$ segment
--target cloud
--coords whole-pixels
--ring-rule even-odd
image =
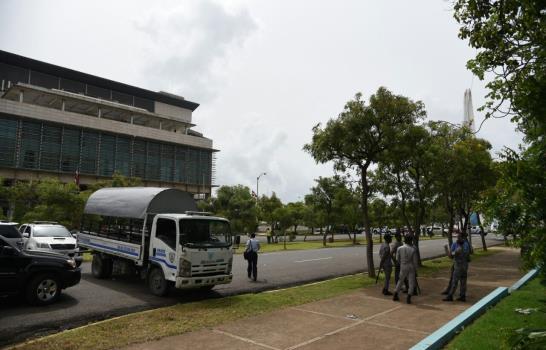
[[[177,93],[187,98],[201,102],[205,102],[214,98],[222,86],[222,66],[225,65],[231,50],[242,46],[247,38],[256,30],[257,24],[248,11],[243,9],[235,12],[230,12],[220,5],[211,1],[200,1],[195,3],[185,4],[174,9],[156,9],[145,19],[135,23],[136,29],[144,33],[148,40],[143,44],[145,53],[149,60],[143,71],[143,80],[159,89]]]
[[[239,183],[250,185],[251,189],[255,187],[255,179],[261,173],[266,172],[267,179],[263,179],[268,185],[279,189],[286,181],[281,170],[280,161],[287,144],[287,135],[284,131],[267,128],[256,115],[255,117],[244,122],[242,127],[229,130],[227,135],[223,139],[224,143],[220,147],[222,151],[217,155],[217,168],[223,170],[218,175],[217,181],[219,185],[230,185]]]

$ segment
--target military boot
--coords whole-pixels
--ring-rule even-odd
[[[408,293],[406,301],[407,304],[411,304],[411,299],[412,295]]]
[[[395,292],[393,296],[393,301],[399,301],[399,297],[397,292]]]

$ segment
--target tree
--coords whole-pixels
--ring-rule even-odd
[[[258,201],[258,212],[260,220],[264,220],[270,224],[271,230],[271,235],[274,236],[276,242],[275,227],[275,218],[274,213],[275,209],[282,207],[283,205],[279,198],[278,198],[274,192],[273,192],[270,198],[265,195],[261,196]]]
[[[73,183],[63,183],[56,179],[44,179],[40,181],[26,182],[17,182],[14,186],[10,188],[11,195],[11,199],[15,204],[15,215],[14,219],[21,222],[28,222],[40,220],[45,221],[55,221],[71,229],[79,227],[82,214],[87,197],[85,193],[80,193],[78,187]]]
[[[378,182],[382,184],[384,194],[395,198],[405,224],[413,235],[419,264],[421,264],[419,245],[421,227],[425,219],[426,211],[434,196],[433,186],[435,178],[434,167],[434,162],[437,158],[436,146],[432,136],[427,128],[421,125],[409,125],[406,129],[401,131],[392,147],[385,152],[384,161],[380,163],[377,174]]]
[[[328,234],[332,232],[332,242],[333,240],[333,232],[331,229],[340,213],[342,205],[339,200],[341,196],[338,192],[346,190],[344,180],[338,175],[331,177],[320,177],[314,181],[318,184],[311,189],[310,197],[306,197],[306,201],[312,202],[316,209],[320,211],[324,218],[324,222],[326,225],[326,230],[323,235],[323,246],[326,246],[326,239]]]
[[[116,171],[115,171],[111,179],[103,180],[89,185],[89,192],[93,192],[102,188],[111,187],[136,187],[143,186],[143,183],[141,179],[137,177],[128,177],[123,175]]]
[[[305,207],[303,219],[304,225],[305,225],[311,228],[311,234],[314,234],[315,228],[319,227],[322,234],[322,229],[325,224],[325,216],[318,205],[316,196],[312,194],[309,194],[304,197]],[[306,241],[306,235],[303,240]]]
[[[388,204],[384,199],[380,198],[374,198],[369,206],[370,216],[370,225],[371,225],[380,229],[380,241],[382,241],[381,229],[386,225],[387,218],[388,212],[387,213]]]
[[[279,228],[283,236],[283,241],[284,249],[286,249],[286,232],[289,228],[295,224],[295,220],[293,211],[289,210],[287,206],[282,206],[274,210],[273,215],[275,219],[279,226]]]
[[[362,215],[367,239],[367,260],[369,276],[374,277],[375,273],[373,258],[373,243],[370,228],[368,205],[368,199],[371,193],[368,176],[370,166],[380,161],[385,150],[389,149],[398,134],[406,127],[425,115],[423,103],[419,102],[414,102],[403,96],[395,95],[382,86],[370,97],[369,106],[364,103],[359,92],[352,101],[347,102],[344,109],[337,118],[329,120],[324,128],[319,124],[314,127],[312,142],[303,148],[312,155],[317,162],[324,163],[333,160],[335,169],[342,171],[352,169],[356,171],[360,178]]]
[[[514,0],[491,0],[487,1],[457,0],[455,4],[455,17],[461,25],[459,38],[468,39],[470,45],[478,50],[476,57],[468,62],[467,66],[482,80],[487,72],[493,75],[493,80],[486,85],[489,89],[487,103],[481,108],[487,111],[487,117],[502,117],[511,116],[512,120],[525,135],[526,148],[520,149],[520,154],[509,150],[503,154],[503,159],[511,164],[508,168],[516,169],[518,174],[523,174],[519,169],[524,168],[528,171],[520,179],[502,171],[500,180],[503,188],[498,188],[521,199],[518,203],[523,213],[530,218],[529,225],[521,233],[521,245],[528,248],[521,250],[528,266],[542,266],[546,264],[546,245],[543,238],[546,234],[546,191],[543,185],[546,181],[546,140],[544,136],[546,132],[546,70],[546,22],[544,1],[537,0],[522,1]],[[509,202],[499,202],[507,212],[512,210]]]
[[[492,168],[492,159],[489,152],[491,145],[485,140],[468,135],[468,136],[455,144],[454,149],[455,158],[458,165],[454,170],[455,176],[455,181],[454,185],[455,195],[455,199],[460,217],[464,219],[463,224],[463,231],[468,231],[470,243],[471,237],[469,229],[470,217],[480,199],[481,192],[494,185],[495,179],[495,175]],[[483,248],[486,249],[485,241],[482,231],[481,235]]]
[[[476,57],[467,63],[467,67],[482,80],[487,72],[494,79],[485,85],[489,90],[486,104],[481,108],[487,111],[486,117],[498,117],[511,116],[531,141],[539,138],[546,133],[546,106],[543,102],[546,98],[546,20],[544,13],[546,8],[542,0],[484,0],[480,1],[468,0],[457,0],[454,5],[454,17],[461,25],[458,37],[468,40],[470,45],[478,50]]]
[[[256,217],[256,204],[254,199],[251,194],[251,190],[247,187],[242,185],[234,186],[222,186],[218,189],[216,197],[211,199],[205,204],[201,204],[202,209],[211,211],[218,215],[225,217],[230,221],[232,231],[236,233],[245,233],[254,232],[257,226]]]
[[[303,202],[291,202],[293,203],[288,203],[286,207],[290,212],[293,218],[294,224],[294,229],[293,234],[291,237],[291,239],[297,235],[297,229],[299,225],[303,224],[305,211],[305,206]]]

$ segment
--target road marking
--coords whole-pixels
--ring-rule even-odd
[[[280,349],[270,346],[266,344],[260,343],[250,339],[242,337],[223,331],[216,329],[211,330],[217,334],[221,334],[239,340],[256,345],[262,347],[273,350],[280,350]]]
[[[295,261],[295,263],[299,263],[315,261],[325,260],[332,259],[332,257],[324,257],[326,258],[321,258],[311,259],[305,260]]]

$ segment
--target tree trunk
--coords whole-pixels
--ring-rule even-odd
[[[482,225],[480,217],[479,212],[476,212],[478,223],[478,224],[480,228],[480,234],[482,242],[482,247],[484,251],[487,251],[487,247],[484,234],[484,230]]]
[[[329,233],[329,227],[328,225],[326,231],[324,231],[323,238],[323,245],[325,248],[326,244],[327,236]]]
[[[449,244],[449,249],[451,249],[451,247],[453,244],[453,225],[455,225],[455,218],[452,211],[449,214],[449,226],[447,229],[447,241]]]
[[[363,221],[365,229],[367,245],[367,254],[368,276],[372,278],[376,276],[373,257],[373,242],[372,235],[370,230],[370,226],[368,210],[368,197],[369,187],[367,179],[367,166],[363,166],[360,168],[361,174],[362,196],[362,207]]]
[[[286,231],[288,230],[284,229],[283,230],[283,234],[284,238],[283,240],[284,250],[286,250]]]

